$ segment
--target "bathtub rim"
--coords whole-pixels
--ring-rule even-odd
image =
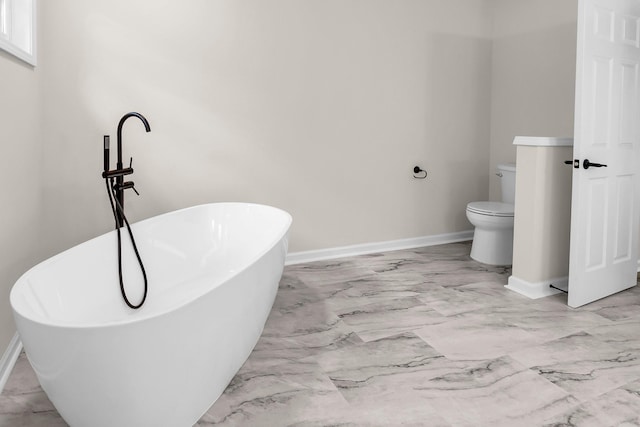
[[[16,280],[10,291],[10,304],[13,314],[31,322],[48,327],[70,329],[89,329],[117,327],[150,320],[181,309],[191,304],[211,290],[202,293],[162,311],[143,314],[114,321],[98,322],[88,322],[80,324],[65,323],[58,320],[48,322],[41,319],[35,319],[16,309],[13,302],[15,292],[22,287],[21,283],[27,281],[30,275],[37,268],[54,262],[69,251],[116,231],[111,230],[73,246],[42,261],[31,267]],[[263,208],[268,208],[282,213],[286,219],[286,226],[278,233],[274,239],[253,257],[249,259],[245,266],[230,274],[220,285],[231,280],[248,269],[275,247],[287,236],[293,221],[292,215],[280,208],[264,204],[244,202],[212,202],[187,207],[157,215],[138,221],[132,225],[140,224],[174,214],[207,206],[217,205],[222,206],[238,205],[245,206],[257,206]]]

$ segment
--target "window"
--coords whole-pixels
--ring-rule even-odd
[[[35,18],[36,0],[0,0],[0,48],[10,53],[24,61],[34,66],[36,65],[35,44]]]

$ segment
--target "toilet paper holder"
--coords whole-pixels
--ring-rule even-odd
[[[418,166],[415,166],[413,170],[414,175],[412,176],[416,179],[423,179],[427,178],[427,171],[426,171],[422,169]],[[424,176],[421,175],[423,172],[424,174]],[[420,174],[419,176],[418,176],[415,174]]]

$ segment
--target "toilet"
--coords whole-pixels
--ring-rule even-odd
[[[471,252],[471,258],[481,263],[493,265],[511,265],[513,252],[514,207],[515,197],[515,177],[516,173],[515,164],[498,164],[497,169],[497,174],[501,179],[501,185],[502,201],[498,202],[484,201],[477,201],[467,204],[466,214],[469,221],[475,228]]]

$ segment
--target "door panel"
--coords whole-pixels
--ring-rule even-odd
[[[603,224],[606,224],[606,210],[603,202],[607,200],[607,183],[605,179],[601,178],[588,179],[589,193],[588,203],[594,208],[588,211],[587,225],[587,244],[588,256],[586,266],[587,271],[591,271],[603,268],[606,264],[606,229]]]
[[[605,146],[608,144],[611,127],[611,116],[612,112],[611,105],[611,95],[613,62],[611,58],[596,58],[592,59],[592,65],[593,73],[591,93],[592,93],[591,106],[593,110],[592,117],[600,119],[591,121],[592,131],[592,135],[585,135],[582,143],[594,146]]]
[[[631,260],[632,246],[632,241],[630,231],[633,225],[632,221],[633,215],[633,199],[626,196],[633,193],[633,176],[629,175],[617,177],[617,205],[616,210],[618,217],[616,221],[615,250],[613,262],[615,264]]]
[[[640,169],[639,93],[640,45],[640,0],[580,0],[578,15],[578,35],[574,153],[574,158],[579,160],[581,168],[575,168],[573,174],[571,245],[569,281],[569,306],[577,307],[636,285],[640,207],[638,173]],[[607,166],[585,168],[582,163],[586,160]]]

